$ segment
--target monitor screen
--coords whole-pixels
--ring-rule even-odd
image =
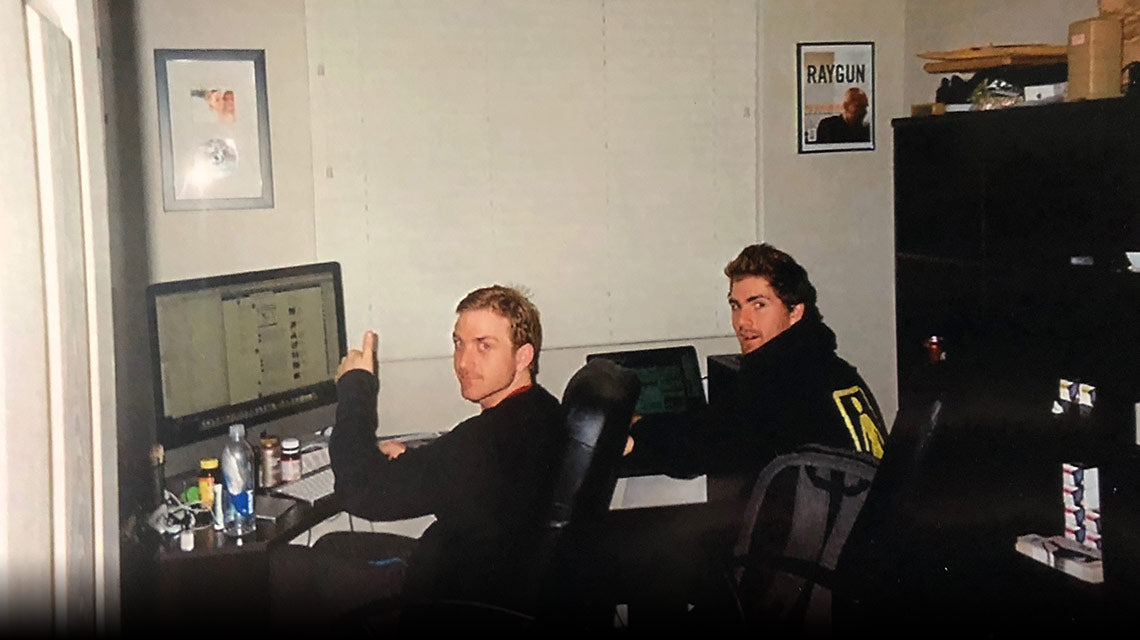
[[[346,346],[342,281],[339,263],[329,262],[153,284],[147,290],[157,441],[168,450],[224,435],[232,423],[244,423],[251,435],[255,425],[335,403],[335,372]]]
[[[692,345],[596,353],[587,355],[587,361],[597,358],[604,358],[636,371],[642,386],[635,412],[641,415],[651,415],[663,413],[676,413],[705,406],[706,402],[697,353]]]

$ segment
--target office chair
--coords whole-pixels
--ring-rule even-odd
[[[838,559],[836,574],[836,594],[834,609],[836,627],[845,631],[856,629],[881,629],[885,618],[892,618],[891,612],[906,615],[906,603],[913,598],[907,591],[918,586],[906,573],[919,546],[910,510],[915,507],[921,478],[935,432],[943,420],[944,405],[940,395],[935,395],[900,409],[890,433],[890,439],[879,465],[877,475]]]
[[[528,538],[514,564],[513,601],[495,603],[466,600],[449,600],[408,605],[401,614],[401,630],[425,630],[456,627],[470,628],[527,629],[581,628],[590,624],[612,623],[612,611],[591,597],[593,576],[587,556],[597,524],[606,516],[616,482],[616,474],[640,389],[639,379],[634,371],[603,359],[592,360],[577,371],[568,383],[562,399],[565,432],[564,449],[543,509],[536,513],[534,535]]]
[[[871,454],[818,445],[808,445],[792,453],[777,457],[764,467],[757,479],[743,518],[728,576],[730,594],[737,619],[729,622],[750,629],[761,629],[792,634],[828,634],[831,629],[831,597],[835,569],[841,550],[864,503],[876,474],[878,462]]]

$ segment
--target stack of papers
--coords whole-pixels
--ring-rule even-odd
[[[704,475],[689,479],[676,479],[662,474],[619,478],[610,505],[610,510],[654,507],[685,504],[699,504],[707,501],[707,481]]]

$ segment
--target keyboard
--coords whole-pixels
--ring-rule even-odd
[[[312,472],[329,466],[331,462],[327,444],[321,444],[319,445],[313,445],[302,448],[301,455],[301,459],[302,475],[308,474]]]
[[[333,493],[334,485],[334,475],[331,467],[327,465],[314,473],[304,476],[300,479],[279,486],[273,489],[274,493],[305,501],[311,504]]]
[[[280,485],[273,489],[274,493],[305,501],[312,504],[334,492],[334,475],[330,466],[331,462],[327,442],[303,447],[301,453],[302,471],[303,477],[298,480]],[[394,437],[405,443],[409,449],[429,443],[440,436],[441,432],[424,432],[399,435]]]
[[[379,440],[381,441],[389,439],[397,440],[401,442],[409,449],[417,448],[433,441],[442,435],[442,432],[418,432],[414,433],[409,433],[392,436],[382,436]]]

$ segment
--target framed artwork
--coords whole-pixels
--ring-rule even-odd
[[[869,150],[875,149],[874,104],[874,42],[819,42],[797,44],[798,120],[798,153]]]
[[[155,59],[162,169],[164,211],[273,208],[274,199],[264,50],[209,50],[155,49]]]

